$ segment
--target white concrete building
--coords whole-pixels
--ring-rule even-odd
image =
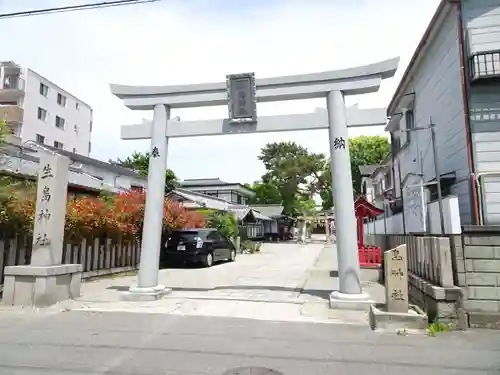
[[[36,179],[39,168],[39,160],[44,154],[56,152],[70,159],[70,167],[69,182],[74,187],[79,187],[83,190],[96,191],[122,192],[134,189],[143,189],[147,188],[147,178],[129,169],[116,165],[108,163],[64,150],[58,150],[52,147],[39,145],[32,141],[22,145],[17,145],[7,144],[0,149],[0,175],[9,175]]]
[[[87,156],[91,150],[92,119],[93,115],[92,109],[89,105],[32,70],[22,67],[14,62],[0,62],[0,120],[6,121],[11,128],[14,136],[20,137],[22,141],[33,141],[53,147]]]

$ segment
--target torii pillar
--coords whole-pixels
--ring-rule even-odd
[[[264,116],[249,124],[236,124],[224,119],[200,121],[167,121],[169,110],[175,108],[228,105],[227,82],[174,86],[133,86],[111,85],[112,93],[123,100],[127,107],[134,110],[154,110],[153,122],[122,126],[121,139],[151,139],[151,155],[157,145],[164,145],[165,152],[157,159],[151,158],[150,163],[146,209],[138,284],[129,290],[126,298],[141,300],[161,297],[165,292],[165,287],[158,284],[158,263],[160,247],[162,210],[159,190],[163,190],[166,162],[166,138],[183,137],[323,129],[328,129],[329,133],[333,187],[333,200],[336,218],[339,289],[330,294],[330,306],[334,308],[365,309],[373,302],[362,290],[357,245],[357,232],[349,152],[349,143],[347,127],[386,126],[386,110],[382,108],[362,110],[356,107],[345,108],[344,96],[377,92],[383,79],[393,77],[397,69],[399,57],[377,63],[343,70],[263,79],[256,79],[256,101],[263,102],[305,99],[326,97],[327,111],[321,109],[311,113],[290,115]]]

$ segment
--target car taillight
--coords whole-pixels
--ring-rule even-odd
[[[200,237],[196,237],[196,248],[199,249],[203,247],[203,239]]]

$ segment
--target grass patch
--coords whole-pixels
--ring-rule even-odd
[[[435,321],[429,324],[428,331],[428,335],[431,337],[435,337],[438,333],[445,332],[449,331],[449,328],[447,324],[442,323],[437,320],[435,320]]]
[[[241,244],[241,249],[242,253],[251,254],[253,254],[261,251],[262,243],[250,241],[248,239],[247,241],[243,241]]]

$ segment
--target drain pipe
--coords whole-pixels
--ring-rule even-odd
[[[464,113],[464,117],[466,136],[467,153],[468,157],[469,179],[469,183],[472,201],[471,206],[473,214],[473,221],[475,225],[480,225],[479,205],[478,200],[477,180],[473,155],[472,144],[472,136],[469,109],[469,93],[468,89],[466,64],[463,20],[461,2],[454,0],[450,0],[450,4],[454,4],[457,16],[459,52],[461,79],[461,87]]]

